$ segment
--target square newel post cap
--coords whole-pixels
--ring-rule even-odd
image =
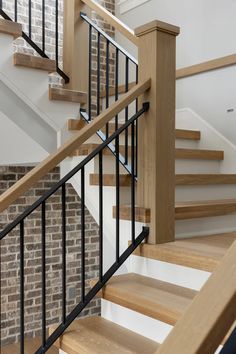
[[[178,36],[180,32],[180,28],[176,26],[157,20],[155,20],[150,22],[135,29],[135,35],[138,37],[145,35],[154,31],[164,32],[174,36]]]

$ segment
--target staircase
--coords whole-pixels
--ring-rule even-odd
[[[233,252],[236,242],[236,224],[234,218],[236,211],[236,170],[229,169],[229,161],[233,160],[235,151],[227,142],[194,118],[193,128],[185,127],[177,113],[176,124],[177,128],[171,132],[161,124],[157,127],[165,138],[175,142],[175,148],[160,136],[156,146],[161,142],[166,154],[160,154],[158,148],[153,164],[155,168],[148,170],[151,176],[156,167],[163,168],[169,186],[157,173],[156,184],[147,187],[147,195],[153,187],[153,196],[163,192],[167,199],[158,201],[158,205],[147,207],[147,198],[141,199],[144,178],[140,166],[145,158],[144,166],[150,167],[150,156],[145,155],[150,143],[146,138],[146,147],[142,143],[143,136],[151,138],[150,116],[154,113],[155,98],[150,93],[156,89],[149,77],[141,72],[138,79],[138,62],[96,25],[86,13],[81,13],[80,22],[88,26],[89,42],[89,77],[87,90],[83,91],[68,87],[47,87],[48,73],[57,71],[65,78],[57,62],[48,58],[12,53],[12,39],[22,36],[22,26],[5,19],[0,19],[0,46],[5,46],[6,50],[0,60],[0,75],[5,85],[27,105],[31,101],[31,111],[35,112],[34,123],[39,125],[42,133],[50,127],[55,144],[55,132],[59,129],[59,148],[54,152],[48,147],[49,156],[0,197],[0,212],[4,210],[52,168],[60,164],[62,180],[0,232],[0,241],[18,230],[20,242],[19,258],[20,262],[20,318],[19,343],[2,347],[2,353],[38,354],[45,353],[90,354],[173,353],[172,348],[176,348],[175,354],[193,354],[234,353],[229,351],[234,320],[235,290],[227,284],[235,279],[228,278],[223,301],[215,304],[218,294],[213,294],[215,279],[221,279],[226,267],[233,278],[234,271]],[[24,316],[25,242],[25,219],[39,209],[42,233],[40,264],[41,268],[42,312],[40,320],[42,325],[40,338],[26,339]],[[47,200],[57,192],[61,192],[62,224],[61,229],[62,275],[61,319],[47,331],[46,314],[46,242]],[[79,255],[81,291],[77,306],[68,315],[66,307],[66,261],[70,251],[66,248],[67,225],[66,185],[71,182],[81,199],[81,238]],[[100,90],[100,59],[98,54],[97,65],[96,119],[92,117],[91,40],[95,30],[99,47],[102,36],[107,44],[107,57],[109,63],[109,47],[114,46],[116,55],[115,88],[110,91],[108,70],[104,95]],[[85,236],[85,208],[86,206],[99,226],[99,270],[98,279],[90,280],[90,290],[86,292]],[[137,36],[93,0],[82,0],[80,7],[88,6],[107,20],[141,48],[141,37],[157,31],[157,42],[164,32],[174,38],[178,32],[177,28],[157,21],[137,31]],[[191,310],[197,316],[195,305],[202,302],[206,292],[214,297],[215,314],[204,315],[215,320],[207,327],[199,329]],[[175,335],[185,321],[190,324],[185,330],[202,340],[203,346],[193,343],[193,351],[185,352]],[[101,298],[101,317],[78,317],[94,297]],[[118,87],[119,67],[118,57],[122,55],[125,61],[125,83],[122,88]],[[162,205],[167,223],[158,224],[153,209],[161,210]],[[174,71],[167,70],[173,83],[166,88],[172,102],[174,95]],[[208,146],[206,131],[222,143]],[[173,105],[169,104],[165,114],[173,120]],[[130,65],[135,73],[135,85],[130,82]],[[33,137],[37,135],[33,125],[27,132]],[[174,197],[170,192],[175,187],[175,204],[171,207],[170,202]],[[25,130],[26,122],[17,123]],[[33,88],[36,81],[39,85],[34,93]],[[206,303],[212,301],[208,295]],[[194,124],[205,130],[196,129]],[[173,238],[174,223],[176,232]],[[9,118],[14,117],[8,112]]]

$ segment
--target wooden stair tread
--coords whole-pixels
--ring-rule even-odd
[[[25,339],[25,347],[24,354],[31,354],[35,353],[37,349],[41,346],[42,342],[41,338],[37,337],[35,338]],[[20,354],[20,344],[16,343],[18,344],[12,344],[1,347],[0,353],[3,354]],[[48,354],[58,354],[58,349],[54,346],[47,351]]]
[[[19,24],[15,22],[9,20],[1,19],[0,20],[0,33],[11,35],[12,35],[14,39],[15,39],[21,36],[22,34],[22,25]]]
[[[71,354],[81,353],[92,354],[140,354],[154,354],[159,346],[157,343],[109,321],[100,317],[90,317],[74,321],[72,325],[67,330],[60,340],[60,347],[62,350]]]
[[[223,185],[236,184],[236,174],[177,174],[175,178],[176,178],[176,186],[188,186],[207,185]],[[116,174],[103,174],[103,186],[116,186]],[[127,174],[120,174],[120,187],[129,187],[131,183],[131,176]],[[90,174],[90,185],[99,186],[99,174],[93,173],[95,174]]]
[[[87,101],[87,93],[78,91],[65,89],[63,88],[53,87],[49,86],[49,99],[52,100],[64,101],[78,103],[85,104]]]
[[[236,199],[223,199],[219,200],[213,200],[199,201],[177,202],[175,206],[175,220],[184,219],[198,218],[205,217],[214,216],[227,215],[236,213]]]
[[[135,206],[135,220],[138,222],[146,223],[150,223],[151,216],[150,211],[150,209],[137,206]],[[119,214],[121,220],[131,220],[131,206],[129,205],[121,205],[119,211],[120,211]],[[116,218],[116,206],[113,206],[113,218]]]
[[[196,140],[200,140],[201,135],[200,131],[194,130],[179,129],[175,129],[176,140],[177,139],[181,139]],[[67,126],[68,130],[79,130],[82,128],[80,123],[81,119],[69,119],[67,123]],[[115,132],[115,123],[111,123],[113,122],[109,123],[109,134],[111,134]],[[129,127],[128,132],[130,135],[131,133],[131,127]],[[119,129],[122,125],[122,123],[120,123],[119,122],[118,127]],[[105,126],[102,130],[104,133],[106,130]]]
[[[214,160],[223,160],[224,156],[224,151],[212,150],[188,149],[182,148],[178,148],[176,149],[175,150],[175,158],[178,159],[193,159]],[[90,154],[91,152],[99,146],[99,144],[91,143],[87,143],[82,145],[79,149],[75,150],[72,156],[81,156]],[[120,149],[120,154],[124,154],[125,150],[125,146],[121,144]],[[107,148],[108,149],[104,149],[104,154],[107,155],[111,154],[110,150]],[[128,149],[129,155],[131,152],[131,148],[129,145]]]
[[[122,275],[114,276],[103,289],[102,293],[102,297],[107,300],[128,308],[132,310],[169,324],[174,325],[182,315],[197,293],[196,291],[151,278],[132,273]]]
[[[21,66],[29,68],[43,70],[49,72],[49,73],[56,72],[56,62],[57,61],[46,58],[39,57],[37,56],[20,53],[14,53],[13,56],[13,62],[15,66]]]
[[[236,184],[236,174],[177,174],[176,177],[176,185],[211,185],[218,184]]]
[[[161,261],[180,265],[193,268],[210,272],[214,271],[231,245],[236,239],[236,232],[231,232],[233,233],[217,234],[218,235],[203,236],[177,240],[173,242],[159,245],[154,245],[143,243],[134,253],[135,255],[149,258]]]
[[[106,186],[116,186],[116,175],[114,174],[104,174],[103,177],[103,185]],[[119,181],[120,187],[129,187],[131,184],[131,175],[125,174],[120,174],[119,177]],[[98,186],[99,184],[99,174],[90,174],[90,185]]]

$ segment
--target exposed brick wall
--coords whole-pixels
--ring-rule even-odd
[[[0,242],[1,248],[1,345],[18,341],[19,329],[19,227]],[[27,337],[40,335],[41,323],[41,212],[38,208],[32,215],[25,220],[25,329]],[[61,192],[50,197],[46,205],[46,280],[47,288],[46,292],[47,304],[47,327],[51,324],[59,324],[61,319],[61,243]],[[71,185],[67,184],[66,188],[67,202],[67,313],[71,311],[80,300],[80,199]],[[15,219],[17,215],[23,211],[27,205],[31,205],[34,201],[57,182],[60,177],[58,168],[56,168],[19,199],[0,215],[0,230],[10,222]],[[86,209],[86,288],[89,289],[89,280],[98,276],[98,225]],[[20,178],[30,171],[31,167],[0,167],[0,195]],[[83,315],[98,315],[100,311],[100,301],[96,299],[84,310]]]

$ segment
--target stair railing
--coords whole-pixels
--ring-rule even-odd
[[[120,246],[120,217],[119,213],[120,201],[120,186],[119,181],[120,173],[119,169],[120,165],[119,160],[119,137],[130,125],[134,130],[134,125],[137,119],[149,110],[149,104],[145,103],[141,109],[118,129],[104,142],[80,163],[59,182],[27,209],[0,233],[0,240],[4,239],[7,235],[14,231],[16,235],[19,230],[20,248],[20,353],[25,354],[25,291],[24,287],[25,277],[25,226],[27,218],[31,216],[36,209],[40,210],[41,216],[41,295],[41,330],[42,344],[35,354],[42,354],[46,352],[65,331],[91,301],[113,275],[121,266],[138,246],[146,239],[149,233],[149,229],[145,226],[141,233],[137,235],[135,228],[135,162],[134,158],[135,148],[133,138],[131,145],[131,188],[130,192],[131,208],[131,229],[130,234],[131,244],[125,251],[121,253]],[[46,226],[50,218],[47,214],[47,200],[59,190],[61,197],[61,237],[62,273],[61,282],[62,294],[61,298],[62,304],[62,315],[61,322],[57,329],[47,337],[47,317],[46,312],[47,300],[46,295],[47,291],[46,284],[47,280],[46,259],[47,247],[46,243],[47,237]],[[67,241],[67,214],[66,189],[66,184],[74,175],[79,175],[81,192],[81,240],[80,244],[81,250],[81,265],[80,269],[81,281],[81,297],[80,301],[72,311],[68,314],[66,309],[67,301],[66,290],[67,278],[66,273]],[[86,197],[85,180],[87,166],[96,157],[99,161],[99,196],[98,200],[99,210],[99,278],[96,284],[87,292],[85,286],[86,281],[85,260],[85,239],[86,235],[85,224],[85,201]],[[115,261],[108,269],[104,270],[104,240],[103,225],[104,221],[103,212],[103,158],[104,150],[115,140],[117,149],[115,154],[116,174],[116,210],[115,214],[116,224],[115,244],[114,257]]]
[[[24,31],[22,31],[22,37],[41,57],[46,58],[55,59],[57,69],[57,73],[64,79],[65,83],[69,83],[69,77],[65,73],[59,66],[59,4],[58,0],[55,0],[54,33],[53,35],[55,40],[53,57],[47,50],[46,39],[47,34],[46,33],[48,28],[46,25],[46,5],[45,0],[41,0],[41,11],[38,9],[36,10],[41,12],[41,41],[39,38],[39,34],[34,32],[34,27],[33,23],[39,20],[39,17],[34,16],[33,11],[35,7],[33,4],[33,0],[28,0],[28,8],[27,15],[23,15],[27,18],[27,23],[22,23],[21,15],[19,17],[19,6],[22,7],[22,3],[18,0],[14,0],[13,17],[10,16],[8,11],[7,4],[9,7],[9,2],[2,0],[0,2],[0,14],[4,19],[20,23],[24,26],[28,28]],[[35,34],[38,40],[34,39]]]

